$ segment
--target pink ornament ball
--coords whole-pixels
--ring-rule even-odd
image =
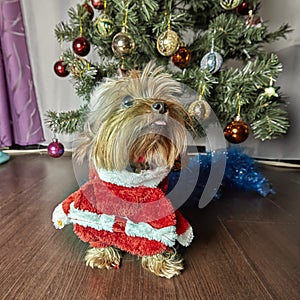
[[[62,156],[64,152],[64,147],[62,143],[58,142],[57,138],[56,140],[55,138],[48,146],[48,148],[47,148],[49,156],[54,157],[52,158],[57,158]]]

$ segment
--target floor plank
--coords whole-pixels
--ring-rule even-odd
[[[300,228],[300,223],[294,223],[289,224],[283,223],[275,223],[263,222],[259,223],[249,222],[238,222],[228,221],[225,224],[231,234],[249,261],[249,262],[272,296],[273,299],[300,299],[300,246],[299,238],[295,240],[295,236],[299,236]]]

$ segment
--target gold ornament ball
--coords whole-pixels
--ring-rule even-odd
[[[169,29],[168,30],[160,34],[157,40],[157,49],[160,54],[164,56],[170,56],[177,52],[177,49],[178,51],[180,45],[179,40],[179,38],[176,32]]]
[[[131,54],[135,48],[135,43],[133,39],[130,34],[129,34],[124,30],[122,30],[122,31],[115,35],[112,41],[112,49],[115,54],[120,57],[123,57]]]
[[[178,50],[172,57],[172,61],[174,64],[175,65],[180,68],[185,68],[188,63],[190,62],[191,58],[191,54],[190,50],[183,46],[180,46]]]
[[[105,14],[101,14],[97,19],[94,24],[94,27],[95,25],[97,31],[101,37],[106,38],[112,35],[112,34],[114,30],[114,23],[110,18],[109,16]]]
[[[211,108],[207,101],[206,101],[202,99],[201,100],[193,101],[195,102],[191,103],[188,109],[188,113],[192,116],[204,121],[205,120],[210,117],[211,112]]]
[[[249,129],[248,125],[244,122],[243,122],[239,116],[237,116],[229,123],[228,123],[224,129],[224,135],[227,141],[234,144],[242,143],[243,142],[248,138],[249,134]]]
[[[235,9],[236,8],[242,4],[243,0],[220,0],[220,3],[221,7],[227,10]]]

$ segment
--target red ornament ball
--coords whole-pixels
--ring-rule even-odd
[[[240,15],[246,16],[248,15],[250,10],[254,11],[254,3],[253,5],[252,1],[246,0],[247,1],[243,1],[243,3],[236,8],[236,13]]]
[[[64,148],[63,144],[59,143],[57,139],[53,139],[53,141],[49,144],[47,148],[49,156],[54,157],[52,158],[57,158],[62,156],[64,152]]]
[[[57,61],[54,65],[54,72],[60,77],[65,77],[69,75],[69,71],[67,70],[67,66],[63,60],[61,60]]]
[[[86,38],[82,37],[77,37],[73,42],[72,48],[73,48],[74,53],[80,56],[85,56],[89,53],[90,49],[90,44],[88,40]]]
[[[175,65],[180,68],[185,68],[188,63],[190,62],[191,58],[191,54],[190,50],[183,46],[182,45],[172,57],[172,61],[174,64]]]
[[[87,3],[85,2],[83,5],[83,6],[86,10],[88,13],[88,17],[89,15],[90,20],[92,20],[94,16],[94,11],[92,7]]]
[[[104,9],[104,4],[102,0],[92,0],[91,2],[93,7],[96,9],[100,10]]]
[[[224,130],[224,135],[227,141],[234,144],[242,143],[243,142],[248,138],[249,134],[249,129],[248,125],[244,122],[243,122],[239,116],[236,116],[231,122],[227,124]]]

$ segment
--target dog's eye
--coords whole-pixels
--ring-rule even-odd
[[[133,97],[132,97],[128,95],[126,96],[122,99],[122,106],[126,108],[127,108],[131,107],[134,103]]]

